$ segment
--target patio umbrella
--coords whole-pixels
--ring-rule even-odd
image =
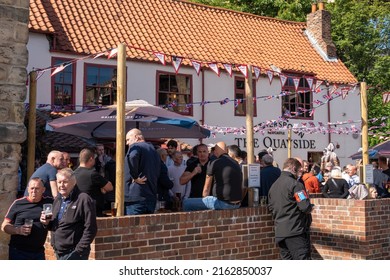
[[[390,140],[386,140],[388,141],[383,142],[372,147],[368,150],[369,158],[372,159],[376,159],[380,156],[384,156],[388,158],[390,158]],[[354,160],[363,158],[362,157],[362,152],[360,151],[350,156],[350,158],[354,159]]]
[[[142,100],[133,100],[135,101],[126,102],[125,119],[126,132],[133,128],[139,128],[142,132],[145,138],[151,139],[166,138],[205,138],[210,136],[210,131],[199,126],[197,122],[190,118],[148,103]],[[80,136],[86,138],[92,138],[112,140],[116,138],[116,105],[93,109],[62,118],[59,118],[47,123],[46,129],[52,131],[65,133]]]

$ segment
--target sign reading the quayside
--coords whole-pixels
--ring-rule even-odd
[[[279,135],[286,135],[287,129],[292,129],[293,125],[287,121],[282,121],[276,122],[269,123],[260,123],[258,126],[264,129],[266,128],[268,129],[267,134],[272,136]],[[301,139],[291,139],[291,145],[292,149],[298,149],[313,150],[317,149],[316,144],[316,140],[310,140],[302,139],[306,133],[299,131],[294,133],[295,135],[301,138]],[[267,136],[262,139],[262,147],[268,148],[270,147],[275,150],[278,149],[288,149],[288,142],[287,137],[283,139]],[[246,149],[247,145],[245,137],[238,137],[234,138],[235,143],[236,142],[240,149]],[[258,137],[253,139],[254,144],[254,148],[260,148],[261,141]]]
[[[282,139],[274,138],[267,136],[263,138],[262,143],[263,147],[267,148],[271,147],[273,149],[287,149],[288,147],[288,140],[286,139]],[[291,139],[291,144],[293,149],[305,149],[314,150],[317,148],[316,145],[316,140],[295,139]],[[240,149],[245,149],[247,145],[246,140],[246,138],[237,137],[233,139],[235,140]],[[254,148],[260,148],[260,143],[261,143],[259,138],[254,138]]]

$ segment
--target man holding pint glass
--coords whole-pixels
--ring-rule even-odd
[[[75,173],[69,168],[65,168],[58,171],[56,175],[59,195],[54,199],[52,213],[46,207],[42,212],[40,218],[41,223],[45,225],[52,232],[51,237],[51,242],[58,260],[87,260],[90,253],[90,245],[95,237],[97,232],[96,215],[96,209],[94,201],[87,193],[81,193],[76,184],[76,180]]]
[[[33,178],[29,181],[28,188],[28,196],[15,200],[10,207],[5,217],[1,227],[2,231],[11,235],[9,246],[9,260],[45,260],[44,245],[48,230],[41,224],[40,219],[41,214],[44,205],[50,205],[53,201],[51,197],[43,197],[43,195],[45,188],[40,178]]]

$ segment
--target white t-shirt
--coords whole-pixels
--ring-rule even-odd
[[[191,189],[190,180],[187,184],[183,185],[180,184],[180,178],[184,172],[186,168],[185,164],[180,166],[172,165],[168,167],[168,175],[170,179],[173,183],[174,185],[172,189],[170,189],[170,195],[175,198],[176,194],[177,193],[181,193],[181,198],[182,200],[188,198],[190,194]]]

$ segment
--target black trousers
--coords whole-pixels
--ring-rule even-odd
[[[303,233],[303,234],[286,238],[278,242],[278,245],[280,249],[280,255],[283,260],[311,260],[311,252],[310,233]]]

